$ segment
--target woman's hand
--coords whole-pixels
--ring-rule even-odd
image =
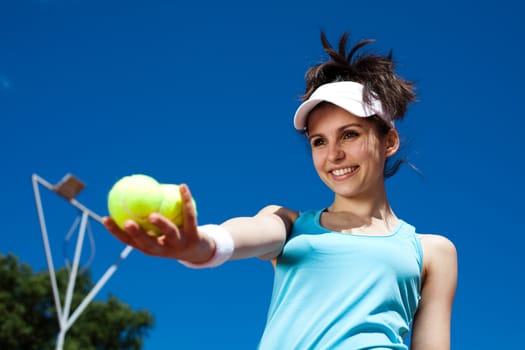
[[[192,201],[192,197],[187,185],[181,184],[180,189],[182,201],[182,207],[184,222],[182,227],[178,227],[168,219],[157,213],[153,213],[147,219],[158,228],[161,234],[157,236],[147,232],[138,225],[135,221],[129,220],[124,223],[124,230],[120,229],[110,217],[104,217],[103,222],[108,231],[109,231],[122,242],[148,255],[176,259],[196,263],[200,263],[208,261],[213,256],[215,248],[215,242],[207,236],[203,235],[198,232],[197,216]]]

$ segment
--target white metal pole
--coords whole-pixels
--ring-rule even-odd
[[[77,275],[79,267],[79,263],[83,245],[86,228],[87,221],[88,217],[85,211],[82,214],[82,218],[76,245],[73,263],[70,274],[68,284],[65,300],[64,311],[64,316],[65,322],[64,327],[66,332],[68,328],[67,325],[74,289],[76,282]]]
[[[66,329],[61,327],[60,326],[60,331],[57,337],[57,339],[56,350],[63,350],[64,341],[65,339]]]
[[[133,249],[131,246],[126,246],[121,252],[119,260],[107,269],[105,273],[99,280],[97,283],[83,300],[67,321],[66,326],[68,328],[72,326],[72,325],[96,295],[99,291],[105,284],[117,269],[120,264],[128,255]]]
[[[102,224],[102,217],[87,208],[73,198],[65,199],[82,213],[82,217],[74,255],[74,259],[67,287],[64,308],[61,303],[56,278],[56,272],[54,267],[45,219],[38,184],[40,184],[56,194],[55,187],[34,173],[32,179],[35,198],[41,230],[42,238],[46,256],[57,314],[60,330],[57,336],[56,346],[56,350],[62,350],[65,342],[65,336],[68,330],[73,324],[109,279],[116,271],[118,267],[133,249],[130,245],[126,246],[121,252],[117,261],[107,269],[103,276],[98,281],[88,294],[69,317],[76,279],[78,273],[81,254],[82,249],[89,218],[92,218]]]
[[[55,271],[48,237],[47,228],[46,224],[39,190],[38,186],[38,182],[42,183],[45,187],[51,188],[51,186],[47,187],[45,182],[41,182],[42,179],[37,176],[38,175],[33,175],[33,185],[37,209],[41,230],[41,234],[45,251],[46,259],[50,276],[51,285],[54,298],[57,315],[60,327],[64,325],[65,321],[62,314],[62,309],[56,279],[56,275]]]

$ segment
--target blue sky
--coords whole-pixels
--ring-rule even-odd
[[[328,206],[332,197],[313,171],[306,142],[294,132],[291,119],[304,87],[304,70],[325,58],[318,38],[322,28],[333,43],[344,30],[350,32],[353,39],[376,38],[371,49],[385,53],[392,49],[402,76],[418,82],[418,100],[399,127],[407,145],[404,155],[424,172],[423,177],[406,167],[387,182],[389,197],[397,215],[416,226],[420,233],[442,233],[456,243],[459,256],[459,283],[453,312],[452,345],[454,349],[514,348],[521,346],[524,306],[522,293],[523,195],[523,83],[525,77],[522,8],[518,1],[373,1],[202,1],[198,2],[118,0],[5,0],[0,3],[0,92],[2,189],[0,254],[11,252],[38,271],[47,268],[30,178],[34,172],[54,184],[70,171],[88,184],[77,200],[101,215],[106,215],[106,194],[119,177],[135,173],[147,173],[166,183],[188,182],[197,201],[201,223],[217,223],[233,216],[251,215],[266,204],[279,204],[299,210]],[[231,349],[254,349],[263,329],[272,286],[272,267],[256,259],[229,263],[214,270],[192,271],[172,261],[147,257],[134,251],[100,293],[102,299],[110,292],[137,309],[150,309],[157,322],[145,343],[145,350],[226,348]],[[63,265],[63,241],[76,215],[66,202],[49,193],[42,192],[57,267]],[[92,224],[97,250],[91,269],[96,280],[124,247],[96,223]],[[65,250],[71,256],[74,243]]]

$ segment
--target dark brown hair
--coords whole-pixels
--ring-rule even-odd
[[[321,30],[321,40],[324,50],[330,56],[329,60],[311,67],[305,74],[306,88],[302,99],[306,100],[320,85],[338,81],[353,81],[364,85],[364,102],[369,102],[370,96],[380,100],[386,112],[395,120],[402,119],[407,109],[409,102],[415,102],[414,83],[403,79],[395,73],[396,65],[392,57],[392,52],[385,56],[374,53],[358,53],[364,46],[375,41],[370,39],[360,41],[352,47],[348,54],[346,53],[349,34],[344,32],[340,38],[337,51],[332,47],[326,37],[325,33]]]

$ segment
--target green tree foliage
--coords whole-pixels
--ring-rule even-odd
[[[11,254],[5,256],[0,253],[0,349],[23,350],[54,350],[59,329],[48,271],[34,273],[29,265],[20,263],[17,257]],[[94,300],[67,332],[63,350],[136,350],[142,348],[143,338],[153,326],[153,316],[146,310],[134,311],[126,304],[110,295],[107,301]],[[88,270],[77,276],[71,310],[75,309],[89,292],[94,285]],[[58,288],[61,292],[61,300],[64,300],[69,274],[67,269],[63,268],[56,271]]]

